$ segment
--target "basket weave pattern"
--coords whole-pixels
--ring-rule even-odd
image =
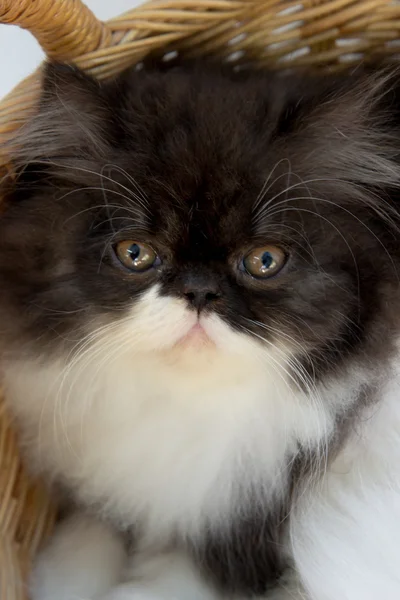
[[[0,596],[1,600],[8,600],[21,599],[25,597],[23,584],[29,571],[31,558],[37,550],[40,543],[51,529],[53,522],[54,512],[49,499],[43,487],[31,481],[21,464],[15,432],[6,413],[4,402],[0,401]]]
[[[190,56],[203,55],[217,55],[223,60],[260,66],[286,67],[294,65],[311,66],[321,69],[338,69],[365,58],[400,53],[400,2],[392,0],[151,0],[144,5],[106,23],[100,22],[80,0],[0,0],[0,22],[14,24],[29,30],[38,40],[48,57],[65,62],[72,62],[99,78],[111,77],[130,65],[139,62],[150,52],[163,56],[165,60],[177,52]],[[26,600],[24,585],[32,558],[53,524],[54,511],[42,487],[31,482],[22,466],[14,430],[6,413],[4,400],[0,397],[0,600]],[[40,92],[41,70],[39,69],[17,86],[0,104],[0,171],[4,171],[9,163],[3,146],[21,125],[34,114],[36,101]]]

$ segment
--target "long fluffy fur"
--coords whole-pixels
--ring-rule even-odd
[[[31,586],[34,600],[272,600],[358,600],[395,599],[400,595],[398,556],[400,419],[398,403],[399,365],[399,229],[400,95],[393,69],[363,70],[338,78],[230,72],[211,65],[188,65],[164,71],[152,68],[127,72],[114,82],[99,84],[73,68],[49,64],[38,114],[22,131],[12,148],[17,181],[2,184],[7,207],[0,222],[1,347],[3,380],[32,468],[46,477],[81,513],[66,520],[38,561]],[[120,239],[142,239],[154,245],[162,259],[160,269],[136,277],[118,266],[112,247]],[[247,250],[267,244],[284,246],[289,258],[281,273],[266,282],[248,277],[239,266]],[[195,281],[217,290],[212,304],[198,314],[189,307],[185,289]],[[199,321],[206,337],[196,341],[186,336]]]

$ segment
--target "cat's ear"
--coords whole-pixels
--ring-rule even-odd
[[[101,83],[74,67],[55,63],[48,63],[44,68],[41,96],[37,113],[32,120],[22,127],[15,141],[12,154],[20,165],[71,157],[71,158],[100,157],[104,154],[108,145],[108,136],[110,128],[111,115]]]
[[[61,63],[49,62],[43,66],[42,91],[39,107],[39,113],[52,107],[58,107],[62,114],[65,110],[65,116],[71,115],[73,119],[78,115],[81,114],[89,117],[92,113],[96,114],[101,107],[101,103],[103,98],[103,88],[100,82],[74,66]]]

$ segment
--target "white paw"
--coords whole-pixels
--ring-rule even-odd
[[[91,520],[83,516],[76,516],[60,524],[49,544],[39,556],[33,572],[30,591],[32,600],[96,600],[120,583],[126,559],[122,543],[116,535],[102,523]]]

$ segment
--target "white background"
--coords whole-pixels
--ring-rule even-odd
[[[7,25],[0,25],[0,98],[8,92],[22,79],[35,69],[36,66],[41,62],[43,55],[40,48],[33,37],[27,32],[16,27]],[[99,18],[105,20],[118,15],[132,8],[140,3],[140,0],[85,0],[85,2]]]

